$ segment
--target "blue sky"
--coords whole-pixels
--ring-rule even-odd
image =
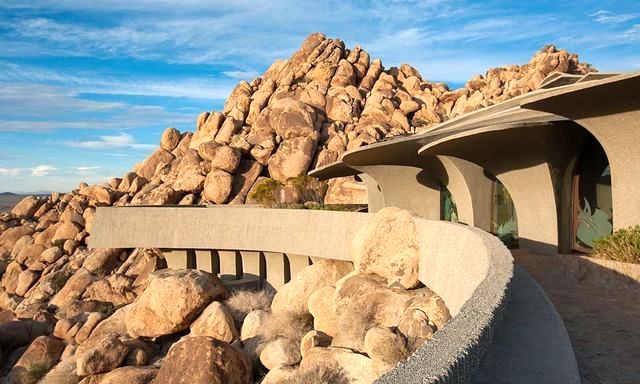
[[[238,80],[250,80],[265,70],[275,59],[289,57],[309,33],[317,31],[343,39],[349,48],[359,44],[374,57],[381,57],[386,67],[407,62],[417,67],[425,78],[460,86],[470,77],[493,66],[524,63],[547,42],[580,54],[580,58],[605,71],[640,71],[640,1],[437,1],[246,1],[56,0],[0,0],[0,191],[26,192],[74,189],[81,180],[96,184],[114,176],[121,176],[156,148],[161,131],[170,125],[183,130],[193,130],[198,112],[222,108],[224,100]]]

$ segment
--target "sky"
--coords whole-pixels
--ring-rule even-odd
[[[82,181],[100,183],[124,174],[154,151],[164,128],[172,126],[182,130],[194,130],[196,117],[202,111],[221,110],[226,97],[240,80],[250,80],[264,72],[274,60],[289,58],[309,33],[318,32],[344,40],[348,48],[359,44],[374,57],[381,57],[386,68],[409,62],[428,80],[446,82],[455,87],[491,67],[526,63],[539,48],[550,43],[579,54],[581,61],[592,63],[601,71],[640,71],[640,1],[472,1],[468,0],[382,1],[324,1],[108,0],[0,0],[0,192],[70,191]]]

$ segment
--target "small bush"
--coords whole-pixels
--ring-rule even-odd
[[[242,290],[234,291],[228,299],[224,303],[227,308],[234,319],[236,326],[240,329],[246,315],[253,310],[262,310],[269,311],[271,303],[276,291],[263,289],[258,291]]]
[[[322,204],[324,201],[324,197],[328,188],[328,184],[313,177],[306,175],[288,179],[286,184],[290,185],[296,189],[300,195],[300,201],[304,203],[311,202]]]
[[[640,225],[625,229],[618,229],[611,234],[600,238],[594,241],[594,255],[601,258],[623,262],[640,264]]]
[[[249,196],[249,200],[265,205],[269,206],[274,204],[277,202],[277,198],[276,194],[279,189],[284,185],[278,181],[274,179],[265,179],[260,181],[251,192]]]
[[[51,286],[55,293],[61,290],[69,279],[70,279],[73,274],[73,272],[66,270],[64,271],[60,271],[53,275],[51,279]]]
[[[34,383],[38,382],[41,378],[45,376],[49,370],[49,366],[43,362],[36,362],[31,364],[27,367],[26,378],[29,383]]]
[[[336,364],[332,364],[329,366],[323,366],[315,367],[312,369],[299,369],[293,377],[286,380],[282,383],[289,384],[308,384],[315,383],[348,384],[350,381],[348,375],[341,367]]]
[[[79,384],[79,379],[76,373],[76,363],[75,358],[69,358],[62,361],[46,374],[39,384]]]

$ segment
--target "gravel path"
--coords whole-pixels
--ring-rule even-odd
[[[583,384],[640,383],[640,283],[604,284],[587,279],[581,281],[556,268],[549,257],[518,253],[514,255],[517,263],[523,266],[537,281],[547,293],[563,319],[573,344]]]

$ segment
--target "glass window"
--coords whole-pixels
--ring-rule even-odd
[[[499,238],[508,248],[517,247],[518,239],[517,218],[515,208],[512,200],[507,190],[498,180],[494,179],[492,186],[492,198],[491,221],[490,231]]]

